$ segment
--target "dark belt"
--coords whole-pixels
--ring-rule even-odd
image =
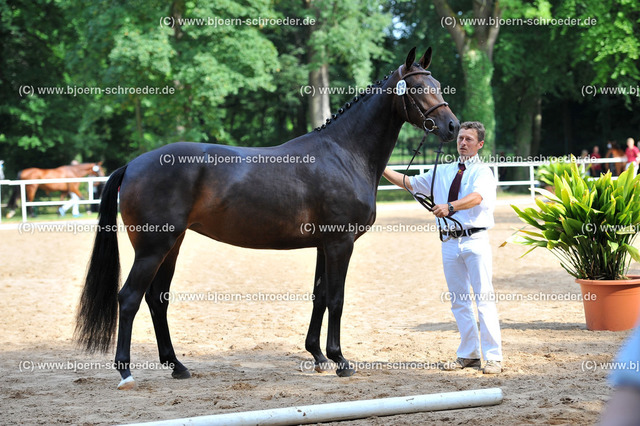
[[[450,232],[442,231],[441,232],[444,237],[450,237],[454,238],[467,237],[479,232],[484,231],[488,228],[469,228],[471,229],[467,229],[455,231]]]

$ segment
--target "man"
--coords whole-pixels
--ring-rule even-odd
[[[590,173],[592,177],[599,177],[602,172],[602,167],[601,163],[592,163],[590,169]],[[601,155],[599,153],[599,146],[595,145],[597,146],[594,146],[589,158],[596,159],[600,159]]]
[[[440,229],[446,241],[442,243],[442,257],[445,276],[451,300],[451,306],[461,337],[456,360],[444,364],[443,370],[454,370],[472,367],[481,367],[481,353],[486,362],[483,372],[487,374],[499,374],[502,370],[501,335],[492,283],[492,257],[487,230],[494,225],[493,213],[496,196],[496,181],[490,168],[482,163],[477,154],[484,144],[485,128],[481,122],[466,122],[461,124],[457,140],[459,162],[438,166],[434,186],[434,215],[440,218],[452,216],[460,222],[465,230],[465,235],[448,239],[451,235]],[[408,189],[413,193],[431,194],[432,170],[427,173],[405,179]],[[403,187],[403,175],[386,167],[383,175],[395,185]],[[473,309],[474,298],[477,306],[480,325],[478,329]],[[476,296],[471,297],[471,287]]]
[[[636,167],[638,163],[638,158],[640,154],[640,150],[635,146],[635,142],[633,138],[627,138],[627,148],[625,154],[627,159],[627,163],[626,168],[632,167]]]

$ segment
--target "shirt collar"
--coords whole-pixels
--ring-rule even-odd
[[[472,157],[468,158],[467,160],[463,162],[460,156],[458,159],[458,163],[462,163],[465,164],[465,168],[466,167],[472,164],[481,162],[480,158],[479,158],[478,154],[477,154]]]

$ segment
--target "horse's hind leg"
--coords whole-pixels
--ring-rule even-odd
[[[305,344],[305,349],[313,355],[315,362],[315,371],[320,372],[325,371],[328,361],[322,352],[320,345],[320,335],[324,313],[326,309],[326,285],[327,287],[325,258],[323,249],[319,247],[317,255],[317,260],[314,284],[314,297],[312,314]]]
[[[136,386],[131,374],[130,367],[130,354],[131,338],[133,321],[138,310],[143,297],[149,287],[166,256],[171,250],[178,238],[171,236],[164,236],[164,242],[156,239],[162,234],[157,234],[152,238],[148,238],[144,244],[136,245],[136,254],[134,263],[125,284],[118,294],[119,308],[119,322],[116,355],[115,360],[116,368],[123,378],[117,389],[130,389]]]
[[[158,346],[160,362],[173,367],[172,377],[180,379],[190,378],[189,370],[182,364],[178,361],[171,341],[167,319],[167,312],[170,298],[168,294],[174,273],[179,250],[185,234],[182,234],[177,240],[173,247],[158,270],[154,279],[146,293],[145,299],[149,307],[152,318]]]
[[[329,311],[327,341],[327,356],[337,364],[336,374],[341,377],[347,377],[353,375],[355,371],[341,353],[340,337],[341,319],[344,300],[344,290],[345,282],[349,261],[352,253],[354,240],[352,234],[347,234],[338,239],[325,244],[326,269],[327,285],[326,303]]]

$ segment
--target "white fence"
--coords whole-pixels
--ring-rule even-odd
[[[99,204],[100,200],[94,198],[94,192],[93,190],[95,183],[108,181],[108,177],[93,177],[73,178],[45,179],[19,180],[0,180],[0,196],[1,198],[3,185],[11,187],[15,186],[19,186],[22,218],[23,223],[27,221],[27,207],[64,205],[67,201],[66,200],[60,201],[38,201],[28,202],[26,195],[26,186],[32,184],[36,184],[40,185],[50,183],[87,183],[88,189],[88,200],[78,200],[77,203],[82,205],[91,204]],[[5,214],[0,205],[0,224]],[[10,192],[14,191],[12,187]]]
[[[52,179],[34,180],[0,180],[0,197],[1,195],[3,186],[7,187],[20,186],[20,197],[23,223],[27,221],[27,207],[63,205],[66,201],[38,201],[28,202],[26,198],[26,185],[33,184],[84,182],[88,184],[88,200],[78,200],[78,204],[100,204],[100,199],[94,199],[93,190],[94,184],[98,182],[105,182],[109,177],[87,177],[83,178]],[[524,167],[528,169],[529,178],[527,180],[509,181],[498,181],[498,186],[528,186],[532,199],[535,197],[535,188],[540,182],[535,179],[535,168],[543,165],[550,164],[550,161],[530,161],[528,162],[508,162],[484,163],[493,169],[494,176],[499,177],[499,168],[503,168]],[[626,158],[609,158],[607,159],[576,159],[576,162],[583,168],[588,164],[609,164],[613,163],[626,162]],[[435,166],[423,164],[421,165],[412,165],[408,170],[415,170],[419,173],[424,173]],[[396,185],[382,185],[377,189],[382,190],[388,190],[399,189]],[[408,167],[400,165],[389,167],[395,170],[404,171]],[[4,214],[0,205],[0,223]]]

